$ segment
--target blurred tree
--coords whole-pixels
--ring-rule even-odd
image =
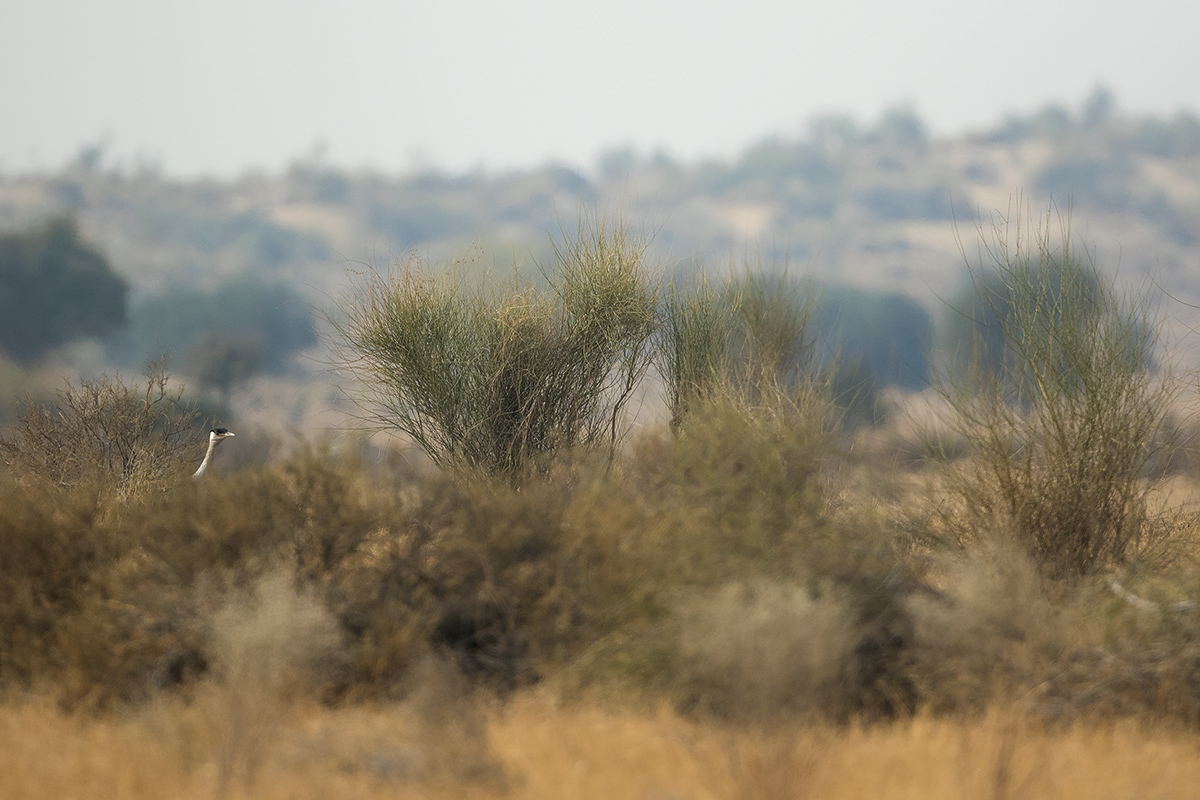
[[[917,392],[929,386],[930,379],[930,353],[933,342],[933,323],[930,314],[920,302],[903,294],[872,291],[848,286],[834,285],[826,288],[817,306],[814,321],[824,352],[852,373],[867,376],[879,387],[892,385]]]
[[[1074,129],[1074,123],[1069,110],[1060,104],[1048,104],[1030,118],[1031,133],[1035,135],[1056,141],[1060,141],[1066,138]]]
[[[902,106],[887,110],[869,133],[869,139],[889,147],[921,153],[925,151],[928,141],[928,130],[924,122],[913,109]]]
[[[0,348],[18,362],[30,364],[52,349],[75,339],[110,333],[125,324],[128,288],[126,280],[112,270],[104,254],[83,240],[74,221],[69,218],[58,218],[25,232],[0,236]]]
[[[973,269],[970,283],[951,306],[942,332],[943,348],[950,358],[951,375],[962,380],[972,367],[990,375],[1010,371],[1014,355],[1010,345],[1029,334],[1020,329],[1022,308],[1018,302],[1018,289],[1032,295],[1038,304],[1036,311],[1057,323],[1064,303],[1071,303],[1072,323],[1081,326],[1090,325],[1103,310],[1103,281],[1092,265],[1069,253],[1065,263],[1060,253],[1040,253],[1036,262],[1028,260],[1014,263],[1013,268],[1028,286],[1019,286],[1013,283],[1012,271]],[[1152,334],[1149,330],[1140,333],[1135,344],[1144,348],[1144,340]]]
[[[202,387],[217,390],[224,404],[228,406],[232,388],[260,371],[264,358],[264,347],[262,337],[254,335],[230,337],[218,332],[212,332],[192,350],[187,359],[187,364],[195,374]]]
[[[846,115],[825,115],[810,120],[807,127],[807,140],[827,156],[837,157],[862,143],[865,135],[853,117]]]
[[[1176,158],[1192,156],[1200,152],[1200,119],[1190,112],[1180,111],[1171,120],[1155,117],[1145,118],[1139,125],[1134,138],[1134,146],[1138,151],[1165,158]]]
[[[1089,130],[1100,126],[1110,121],[1116,113],[1116,96],[1111,90],[1103,86],[1097,86],[1084,102],[1080,121],[1083,128]]]
[[[606,180],[617,180],[625,177],[634,171],[639,165],[640,159],[636,151],[631,147],[627,145],[622,147],[610,148],[602,151],[596,161],[596,167],[600,175]]]
[[[313,345],[317,340],[312,308],[307,300],[286,285],[267,283],[255,277],[245,277],[222,284],[210,292],[195,288],[173,289],[142,300],[132,308],[128,334],[118,344],[114,358],[134,365],[164,353],[184,359],[181,369],[194,375],[209,386],[227,394],[230,386],[257,372],[279,373],[286,370],[290,357],[297,351]]]
[[[1075,154],[1068,154],[1049,163],[1036,175],[1035,186],[1039,192],[1048,196],[1060,198],[1070,197],[1079,204],[1125,214],[1136,206],[1136,186],[1137,172],[1136,165],[1128,158],[1113,154],[1098,158]]]
[[[882,219],[909,219],[950,220],[954,217],[951,193],[948,188],[939,186],[893,186],[885,184],[874,184],[857,193],[857,200],[878,217]]]

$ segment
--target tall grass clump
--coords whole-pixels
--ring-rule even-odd
[[[1051,575],[1062,577],[1102,570],[1125,561],[1140,548],[1154,543],[1147,501],[1147,467],[1154,462],[1177,389],[1170,376],[1152,370],[1157,321],[1145,295],[1125,295],[1094,268],[1090,254],[1072,244],[1069,217],[1060,217],[1057,238],[1051,228],[1052,214],[1040,224],[1000,221],[980,248],[985,264],[969,265],[975,289],[975,319],[989,321],[974,328],[968,369],[947,379],[942,387],[954,425],[966,443],[970,457],[956,465],[952,484],[966,518],[961,531],[1010,530]]]
[[[650,340],[657,322],[657,289],[645,266],[645,242],[621,223],[584,220],[574,238],[555,246],[555,268],[548,273],[549,288],[509,286],[493,293],[465,287],[454,274],[436,275],[414,258],[388,272],[364,274],[341,306],[343,318],[335,322],[342,359],[361,380],[372,421],[408,436],[440,466],[477,468],[496,475],[517,476],[541,458],[565,448],[616,443],[620,418],[651,358]]]
[[[814,295],[802,284],[789,278],[787,271],[773,273],[748,269],[734,282],[732,288],[738,298],[739,326],[736,332],[735,344],[740,372],[736,379],[747,397],[763,399],[778,391],[791,395],[798,388],[817,377],[816,330],[812,323],[815,309]]]
[[[730,372],[732,363],[732,339],[736,324],[737,302],[728,292],[702,277],[691,282],[671,282],[665,292],[663,325],[659,328],[656,346],[659,362],[659,370],[664,380],[672,426],[677,428],[690,408],[699,401],[711,400],[717,387]]]

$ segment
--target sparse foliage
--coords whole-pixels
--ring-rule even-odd
[[[1053,575],[1077,575],[1123,563],[1154,529],[1148,522],[1146,471],[1162,442],[1161,433],[1178,390],[1170,376],[1151,373],[1156,325],[1145,297],[1121,295],[1110,281],[1099,277],[1072,242],[1068,217],[1063,219],[1055,240],[1049,213],[1043,225],[1030,231],[1019,219],[999,223],[983,250],[990,264],[973,266],[979,301],[991,325],[974,338],[969,370],[943,387],[959,432],[968,445],[970,456],[957,467],[955,483],[967,530],[1010,529]]]
[[[144,389],[126,385],[119,375],[82,380],[78,385],[67,383],[52,406],[40,406],[27,398],[17,423],[0,437],[0,449],[8,469],[17,475],[33,476],[61,487],[94,485],[113,498],[131,498],[163,487],[168,481],[194,466],[203,441],[194,426],[198,412],[183,401],[181,391],[171,389],[164,364],[160,363],[146,369]]]

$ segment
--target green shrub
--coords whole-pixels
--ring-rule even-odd
[[[644,244],[622,225],[582,224],[576,239],[556,247],[556,269],[548,277],[550,289],[509,287],[492,295],[462,288],[454,275],[435,276],[414,259],[388,274],[371,273],[361,276],[354,295],[341,304],[342,318],[333,322],[339,336],[340,357],[363,381],[364,400],[375,423],[405,433],[441,466],[474,468],[515,477],[554,452],[579,446],[614,445],[618,437],[620,416],[651,360],[650,341],[656,322],[657,290],[644,265]]]
[[[811,324],[815,304],[804,286],[788,278],[786,270],[776,274],[746,267],[742,276],[716,287],[703,278],[691,283],[673,282],[667,289],[663,312],[664,320],[656,342],[656,359],[664,384],[673,425],[679,426],[691,405],[727,395],[748,406],[776,404],[794,394],[804,394],[814,381],[822,380],[817,368],[815,330]]]
[[[679,425],[693,403],[712,398],[715,391],[724,383],[732,368],[732,339],[736,323],[737,301],[702,276],[694,283],[671,282],[665,293],[664,321],[659,330],[655,349],[660,373],[664,380],[673,427]]]
[[[742,371],[734,376],[743,396],[752,399],[773,397],[778,391],[788,394],[816,376],[816,330],[811,322],[816,307],[815,296],[805,285],[790,278],[786,268],[780,273],[748,268],[730,287],[738,301],[739,325],[735,332],[736,368]]]

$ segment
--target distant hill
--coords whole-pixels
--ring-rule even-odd
[[[266,280],[283,280],[314,295],[339,291],[346,268],[363,261],[385,262],[392,250],[417,249],[435,260],[466,252],[474,242],[503,262],[544,258],[549,235],[574,222],[582,206],[616,210],[656,231],[654,247],[667,270],[689,269],[699,261],[719,272],[749,256],[757,261],[782,263],[816,278],[910,295],[935,311],[962,283],[963,248],[975,250],[976,220],[1007,209],[1017,193],[1036,212],[1054,198],[1062,209],[1072,204],[1075,232],[1096,245],[1102,269],[1120,268],[1125,279],[1150,277],[1176,298],[1200,306],[1200,120],[1185,112],[1169,118],[1122,115],[1112,95],[1100,89],[1076,110],[1053,105],[956,139],[933,139],[919,116],[901,108],[867,125],[848,118],[821,118],[796,137],[774,137],[753,143],[737,159],[683,163],[665,155],[616,150],[603,154],[587,173],[557,165],[503,174],[427,172],[395,175],[345,171],[319,162],[298,162],[282,175],[248,174],[233,180],[179,181],[152,171],[109,167],[93,152],[51,174],[0,175],[0,231],[13,230],[53,215],[70,214],[131,282],[135,294],[220,281],[249,273]]]

